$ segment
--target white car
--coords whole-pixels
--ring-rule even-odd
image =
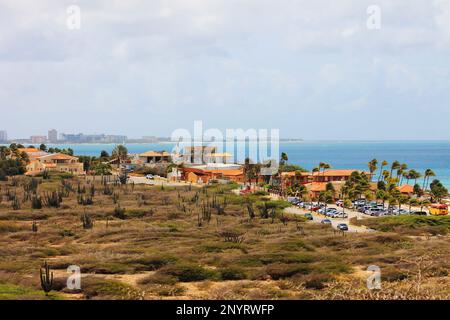
[[[348,218],[348,215],[346,213],[342,212],[336,212],[330,217],[335,218],[339,218],[343,219]]]
[[[147,174],[146,177],[146,179],[153,180],[154,178],[155,177],[151,174]]]

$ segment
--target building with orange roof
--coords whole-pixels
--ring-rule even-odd
[[[47,155],[48,155],[48,153],[39,149],[35,148],[18,148],[17,151],[19,153],[26,153],[30,161],[33,161],[42,156]]]
[[[319,196],[321,192],[326,191],[327,184],[331,183],[332,184],[335,191],[335,195],[334,196],[338,195],[342,187],[345,183],[346,182],[340,181],[335,181],[333,182],[313,182],[305,184],[305,186],[309,194],[310,199],[317,199]]]
[[[148,151],[143,153],[137,155],[137,156],[139,163],[145,165],[161,163],[169,163],[171,160],[171,154],[165,151],[158,152],[152,151]]]
[[[344,182],[348,180],[353,172],[357,171],[357,172],[366,174],[370,179],[370,173],[362,171],[349,169],[335,169],[333,170],[326,170],[323,172],[302,172],[298,171],[288,172],[282,172],[280,175],[283,188],[287,188],[296,184],[306,184],[316,182],[316,183],[339,182]]]
[[[26,167],[28,175],[33,175],[47,170],[50,171],[67,172],[76,175],[80,175],[85,174],[83,163],[79,162],[77,157],[72,156],[60,153],[48,154],[47,152],[46,154],[38,157],[30,161],[30,163]]]
[[[235,169],[235,167],[225,168],[227,167],[219,168],[209,168],[206,166],[199,166],[195,167],[186,167],[181,169],[181,178],[187,182],[196,183],[207,183],[211,180],[226,180],[235,182],[239,183],[243,183],[245,180],[244,172],[242,168]]]
[[[333,169],[331,170],[327,170],[319,172],[316,172],[312,173],[313,181],[316,182],[326,182],[341,181],[345,181],[349,180],[350,177],[353,172],[357,172],[365,174],[370,178],[371,174],[368,172],[363,171],[359,170],[349,169]]]
[[[294,171],[290,172],[283,172],[279,175],[281,176],[281,181],[283,188],[287,188],[294,185],[299,184],[305,184],[309,183],[313,181],[312,174],[309,172]]]
[[[410,195],[414,193],[414,187],[411,185],[405,184],[407,185],[398,186],[397,189],[403,194]]]

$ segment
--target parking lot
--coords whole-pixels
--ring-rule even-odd
[[[331,221],[331,224],[334,229],[337,229],[338,224],[343,223],[347,224],[348,228],[348,232],[362,233],[367,232],[373,232],[375,231],[364,227],[352,225],[349,222],[350,219],[354,217],[362,218],[362,216],[366,217],[366,216],[358,212],[351,210],[346,209],[344,213],[347,213],[347,218],[331,218],[321,214],[295,206],[285,208],[286,213],[295,214],[303,216],[308,213],[312,215],[313,219],[311,222],[318,223],[322,223],[322,220],[327,219]],[[337,206],[333,205],[328,206],[337,209]]]

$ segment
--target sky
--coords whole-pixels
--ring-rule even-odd
[[[133,137],[152,135],[170,136],[173,131],[182,127],[193,131],[194,121],[201,120],[205,128],[232,129],[280,129],[280,136],[285,138],[370,140],[429,139],[450,139],[450,1],[446,0],[276,0],[121,0],[70,0],[0,0],[0,130],[7,130],[9,137],[22,138],[32,135],[45,135],[49,129],[56,128],[59,132],[123,134]],[[80,28],[73,29],[74,11],[67,11],[72,4],[80,9]],[[378,5],[380,16],[367,11],[370,5]],[[368,28],[368,20],[377,23],[378,28]]]

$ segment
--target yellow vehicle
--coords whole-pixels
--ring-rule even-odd
[[[432,215],[448,215],[448,205],[444,204],[432,204],[429,209],[429,213]]]

